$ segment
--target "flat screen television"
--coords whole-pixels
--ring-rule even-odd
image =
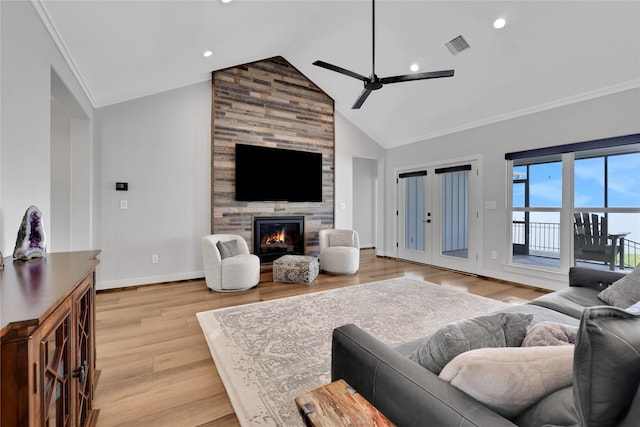
[[[300,202],[322,202],[322,153],[310,152],[241,144],[235,144],[235,188],[237,201],[277,201]]]

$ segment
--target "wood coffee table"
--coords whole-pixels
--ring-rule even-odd
[[[321,387],[296,398],[295,400],[301,415],[304,419],[307,426],[318,427],[338,427],[345,426],[371,427],[396,426],[387,418],[343,380],[338,380],[330,384]]]

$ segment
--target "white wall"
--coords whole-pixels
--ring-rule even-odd
[[[71,121],[71,117],[55,99],[51,99],[51,202],[51,220],[47,232],[48,250],[52,252],[71,251]]]
[[[384,183],[384,167],[385,149],[375,142],[336,110],[335,117],[335,133],[336,137],[335,158],[335,228],[354,228],[353,193],[353,158],[361,158],[378,160],[378,179]],[[384,188],[380,186],[377,200],[379,201],[378,208],[379,213],[383,211],[382,201]],[[384,237],[383,229],[384,225],[383,221],[379,221],[377,235],[379,240]],[[382,246],[382,242],[374,242],[377,246]],[[340,207],[344,204],[344,210]]]
[[[12,254],[19,225],[23,215],[30,205],[35,205],[43,212],[45,229],[50,226],[51,186],[50,181],[51,147],[51,76],[54,69],[83,110],[86,117],[90,119],[92,115],[92,107],[39,17],[31,2],[11,2],[1,1],[0,6],[0,92],[1,114],[0,121],[0,192],[1,196],[0,211],[0,249],[6,257]],[[90,159],[80,159],[90,164]],[[83,215],[91,215],[88,211]]]
[[[513,119],[388,150],[386,160],[386,243],[385,254],[393,256],[395,249],[391,243],[395,241],[395,204],[394,200],[395,183],[392,179],[394,168],[420,162],[430,162],[476,154],[482,156],[484,166],[482,172],[484,201],[495,201],[498,209],[483,211],[483,238],[479,274],[491,277],[555,289],[562,287],[567,283],[566,272],[559,274],[548,274],[543,277],[528,275],[526,270],[517,271],[504,265],[510,245],[507,238],[508,226],[506,207],[506,165],[504,153],[636,133],[640,133],[640,88],[626,91],[518,118]],[[498,259],[493,261],[490,257],[491,251],[498,251]]]
[[[100,217],[97,227],[99,231],[102,251],[98,280],[98,289],[203,277],[200,237],[210,233],[210,139],[211,81],[194,85],[98,109],[95,113],[95,138],[100,147]],[[128,182],[129,190],[125,192],[115,190],[115,182]],[[120,200],[127,200],[128,209],[120,209]],[[159,263],[152,264],[152,255],[158,255]]]
[[[368,248],[375,247],[376,237],[377,213],[377,196],[378,182],[377,177],[378,169],[377,167],[378,161],[373,159],[353,158],[353,229],[357,231],[359,235],[359,240],[361,248]]]

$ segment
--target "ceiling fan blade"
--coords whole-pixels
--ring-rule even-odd
[[[430,79],[434,78],[451,77],[454,75],[454,70],[442,70],[444,71],[439,71],[419,73],[389,77],[381,78],[380,81],[381,83],[386,84],[401,82],[416,80]]]
[[[372,91],[368,89],[365,88],[353,105],[351,109],[358,109],[361,107]]]
[[[314,65],[340,73],[363,81],[367,81],[370,80],[366,77],[357,73],[348,70],[341,67],[336,66],[323,61],[318,60],[312,63]]]

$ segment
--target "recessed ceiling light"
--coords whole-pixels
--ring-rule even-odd
[[[415,63],[410,66],[410,70],[413,72],[415,72],[419,70],[419,65],[416,63]]]
[[[233,0],[219,0],[223,3],[229,3]]]
[[[209,50],[205,50],[202,55],[204,56],[202,57],[208,57],[212,56],[213,52]]]
[[[503,18],[499,18],[495,20],[493,24],[494,28],[499,29],[503,28],[506,24],[506,20]]]

